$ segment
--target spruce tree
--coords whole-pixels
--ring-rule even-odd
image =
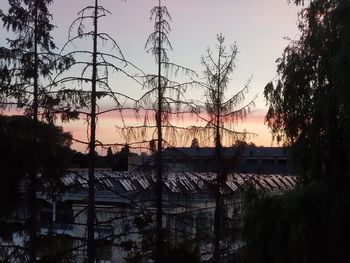
[[[89,159],[88,164],[88,189],[87,212],[87,261],[93,263],[96,259],[96,247],[97,241],[94,236],[97,224],[95,206],[95,187],[97,180],[95,175],[96,161],[96,153],[99,147],[125,146],[122,143],[106,144],[97,140],[97,127],[98,117],[105,113],[112,112],[118,112],[122,115],[123,108],[135,100],[111,87],[110,78],[112,72],[121,74],[139,83],[138,77],[130,71],[135,71],[140,75],[144,74],[141,70],[125,59],[123,53],[115,40],[107,33],[102,31],[99,25],[100,21],[106,16],[111,14],[108,10],[101,5],[99,0],[94,0],[92,5],[87,6],[78,12],[78,16],[73,22],[69,30],[69,38],[61,52],[62,56],[70,56],[76,58],[69,71],[61,71],[53,80],[56,86],[64,86],[58,94],[63,97],[73,98],[77,103],[79,116],[87,119],[88,141],[75,139],[75,141],[87,146]],[[77,49],[76,46],[78,41],[90,44],[92,50]],[[98,104],[104,99],[110,99],[112,105],[108,102],[108,109],[101,109]],[[76,71],[80,74],[75,75]]]
[[[239,120],[244,120],[254,105],[254,98],[245,103],[245,96],[249,90],[250,78],[243,87],[228,98],[226,94],[230,87],[230,77],[234,70],[237,52],[237,47],[234,43],[227,47],[225,44],[225,37],[221,34],[217,34],[217,42],[216,55],[209,48],[206,55],[202,57],[202,64],[204,68],[204,74],[206,81],[198,84],[203,87],[205,98],[205,102],[194,102],[200,110],[200,112],[206,113],[207,117],[202,115],[199,116],[205,126],[191,127],[201,142],[210,142],[210,138],[214,138],[216,165],[215,192],[215,200],[216,206],[214,216],[214,247],[213,258],[216,263],[222,262],[222,256],[226,250],[221,245],[223,242],[223,222],[224,200],[222,194],[223,187],[226,181],[227,175],[223,153],[223,144],[226,143],[233,145],[235,141],[245,138],[248,135],[255,135],[247,131],[240,132],[234,129],[236,124]]]
[[[173,73],[177,74],[180,70],[185,75],[197,75],[194,71],[169,61],[167,50],[171,50],[172,46],[168,36],[171,30],[170,25],[172,19],[166,6],[162,4],[161,0],[158,0],[158,5],[151,9],[151,20],[154,20],[154,30],[149,36],[145,45],[146,50],[154,56],[157,67],[157,74],[146,75],[146,80],[143,85],[148,91],[141,97],[137,103],[137,107],[154,113],[155,123],[153,127],[148,124],[147,115],[145,118],[145,125],[141,126],[141,134],[148,134],[144,130],[153,129],[156,136],[151,141],[156,141],[155,163],[156,177],[156,185],[155,189],[156,201],[156,237],[155,260],[158,263],[163,262],[165,249],[164,244],[165,238],[163,216],[164,216],[163,205],[163,181],[164,177],[163,152],[166,144],[172,145],[164,139],[164,133],[165,131],[175,139],[178,127],[171,124],[170,120],[172,117],[182,113],[182,109],[185,104],[185,92],[187,87],[194,82],[182,83],[173,81],[168,77]]]
[[[37,209],[37,199],[36,195],[38,184],[38,168],[40,164],[37,156],[41,153],[37,152],[38,134],[37,130],[41,117],[51,120],[54,118],[55,107],[59,107],[59,102],[51,92],[49,88],[50,78],[54,70],[68,67],[71,61],[68,57],[63,60],[57,58],[60,57],[52,52],[56,47],[51,34],[54,27],[51,23],[52,17],[48,8],[53,0],[26,0],[22,1],[10,0],[8,13],[0,12],[0,17],[6,30],[13,32],[16,38],[12,39],[7,39],[8,47],[0,47],[0,104],[2,108],[8,108],[14,106],[23,109],[25,114],[33,120],[30,127],[28,127],[32,137],[32,148],[35,150],[31,156],[31,167],[29,175],[30,186],[29,195],[29,217],[28,221],[29,243],[29,256],[30,262],[36,262],[37,252],[36,242],[37,240],[37,225],[36,221]]]

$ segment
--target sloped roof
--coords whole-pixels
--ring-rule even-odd
[[[104,192],[109,191],[121,193],[128,193],[139,192],[147,190],[154,186],[156,179],[155,174],[151,172],[147,173],[137,172],[125,172],[99,171],[95,173],[96,183],[95,185],[97,192]],[[238,173],[232,173],[227,175],[227,179],[225,183],[226,191],[233,193],[239,191],[245,183],[250,182],[258,189],[268,191],[284,191],[292,189],[296,186],[297,180],[296,176],[278,175],[270,175],[246,174]],[[216,175],[213,173],[178,172],[165,173],[163,180],[165,188],[169,193],[206,193],[209,195],[215,184]],[[67,186],[78,191],[87,191],[88,185],[88,174],[83,171],[70,171],[62,178],[62,182]]]

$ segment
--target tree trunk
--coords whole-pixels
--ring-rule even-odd
[[[36,194],[37,190],[37,179],[36,181],[38,167],[37,166],[37,134],[38,112],[38,48],[37,38],[38,22],[38,13],[37,0],[35,1],[34,28],[34,48],[33,83],[33,112],[32,143],[33,150],[32,157],[32,164],[30,176],[29,199],[29,238],[29,259],[31,263],[36,263],[37,246],[36,248],[37,238],[37,198]]]
[[[95,160],[96,132],[96,98],[97,64],[97,27],[98,5],[98,0],[95,0],[94,23],[93,50],[92,73],[92,79],[91,102],[90,131],[89,155],[88,184],[88,209],[87,222],[88,234],[87,249],[88,263],[94,263],[96,255],[95,254],[95,240],[94,236],[95,216],[95,191],[94,187],[95,183],[95,178],[94,174],[95,166]]]
[[[156,192],[157,206],[156,225],[157,229],[156,252],[156,263],[162,263],[163,259],[163,230],[162,228],[163,222],[162,218],[163,214],[163,208],[162,204],[163,194],[163,180],[162,175],[163,177],[162,156],[162,98],[163,94],[161,84],[162,86],[161,79],[161,66],[162,68],[161,59],[162,59],[161,48],[162,44],[161,39],[161,28],[162,14],[160,9],[161,5],[160,0],[159,1],[159,19],[158,32],[159,36],[158,41],[158,109],[156,117],[158,137],[157,144],[158,142],[157,149],[157,173]]]
[[[220,263],[221,261],[221,251],[220,247],[221,235],[221,227],[222,209],[222,205],[221,207],[222,201],[221,192],[222,178],[223,174],[222,173],[222,155],[221,146],[216,146],[216,154],[217,168],[217,172],[215,186],[215,204],[214,225],[214,262],[216,263]]]
[[[220,92],[221,78],[221,43],[219,49],[219,54],[217,78],[217,95],[216,102],[217,106],[216,113],[216,126],[215,145],[217,168],[215,192],[215,201],[216,207],[215,205],[214,224],[214,263],[221,263],[220,254],[221,226],[222,211],[221,204],[221,196],[220,189],[221,191],[222,169],[222,149],[220,131],[220,120],[221,108],[220,110],[221,102],[221,96]]]

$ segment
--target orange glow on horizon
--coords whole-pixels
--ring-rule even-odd
[[[237,131],[245,131],[258,134],[255,136],[248,136],[247,142],[252,142],[259,146],[272,146],[272,137],[268,128],[264,123],[265,111],[261,110],[255,110],[249,114],[245,120],[237,123],[236,128]],[[97,131],[97,140],[106,144],[113,144],[115,143],[122,144],[126,143],[126,139],[120,137],[120,133],[117,131],[117,127],[123,127],[119,113],[111,112],[104,115],[101,115],[98,120]],[[71,132],[75,138],[83,141],[87,141],[88,135],[87,125],[83,119],[66,124],[62,124],[65,130]],[[139,119],[136,118],[133,112],[129,111],[123,113],[124,122],[130,125],[140,126],[143,122],[142,113]],[[201,123],[194,118],[195,117],[185,116],[181,119],[174,119],[173,124],[185,127],[192,125],[198,125]],[[73,145],[73,149],[85,152],[86,150],[86,146],[75,142]],[[190,146],[189,145],[176,145],[179,146]]]
[[[252,142],[259,146],[273,146],[272,137],[267,125],[264,124],[265,110],[253,110],[247,117],[246,120],[238,122],[235,126],[237,131],[245,131],[258,134],[254,136],[247,137],[247,142]],[[127,142],[132,143],[121,136],[120,132],[117,131],[117,126],[122,128],[123,124],[121,120],[121,116],[119,112],[109,112],[98,117],[97,130],[96,132],[98,141],[104,144],[118,144],[122,145]],[[57,124],[63,127],[65,131],[72,133],[73,138],[87,143],[89,136],[88,126],[85,119],[81,118],[81,119],[67,123],[57,122]],[[143,124],[144,113],[140,112],[139,118],[136,118],[135,113],[129,110],[123,112],[123,119],[126,125],[130,125],[139,126]],[[173,124],[183,127],[187,127],[193,125],[198,125],[203,124],[197,119],[190,116],[183,116],[183,118],[175,119],[174,117]],[[83,144],[78,142],[73,142],[72,148],[78,151],[87,152],[87,144]],[[21,111],[17,109],[10,109],[2,112],[5,115],[21,115]],[[99,152],[104,154],[107,150],[99,148]],[[149,116],[151,123],[154,116]],[[186,145],[176,145],[179,146],[189,146],[190,142]]]

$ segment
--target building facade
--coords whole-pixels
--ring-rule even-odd
[[[290,174],[291,172],[288,162],[288,148],[280,147],[258,147],[246,146],[244,147],[223,147],[222,149],[223,169],[228,172],[246,173],[265,174]],[[176,147],[172,148],[167,148],[163,154],[165,164],[168,170],[177,171],[212,172],[215,172],[217,168],[216,163],[215,148],[211,147]]]
[[[139,255],[141,262],[151,262],[152,252],[152,244],[146,239],[152,239],[152,228],[154,234],[154,220],[156,209],[154,190],[156,176],[151,172],[113,172],[108,169],[100,169],[95,172],[96,180],[96,219],[95,236],[98,262],[125,262],[130,254]],[[163,208],[164,206],[163,227],[172,243],[177,243],[191,239],[198,244],[198,251],[203,261],[211,259],[214,212],[215,208],[215,174],[200,172],[167,172],[164,178]],[[51,251],[43,250],[39,256],[44,258],[48,254],[68,258],[76,262],[82,262],[86,261],[87,215],[88,186],[87,181],[88,175],[86,169],[72,169],[61,179],[66,188],[64,192],[47,195],[47,191],[43,190],[37,193],[40,200],[38,220],[40,227],[37,232],[42,238],[49,237],[56,242]],[[228,243],[228,251],[233,251],[240,246],[239,230],[242,205],[242,190],[248,184],[258,189],[275,195],[294,188],[296,181],[296,177],[285,175],[266,175],[246,173],[228,173],[226,181],[222,191],[225,207],[223,222],[227,228],[227,234],[224,238]],[[26,236],[13,235],[12,245],[25,246]],[[24,207],[18,211],[17,220],[26,218],[26,212]],[[149,217],[143,226],[137,223]],[[148,237],[146,234],[144,229],[148,229]]]

